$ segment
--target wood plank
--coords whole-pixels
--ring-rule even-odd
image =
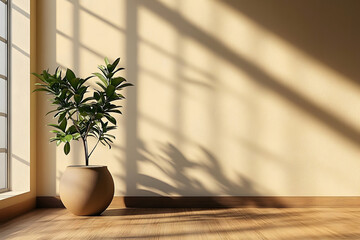
[[[360,208],[355,208],[232,208],[201,209],[195,208],[160,208],[154,209],[148,208],[130,209],[110,208],[101,216],[81,217],[70,214],[66,209],[58,208],[59,209],[38,209],[0,226],[0,239],[193,239],[278,239],[282,240],[289,239],[295,240],[310,239],[360,239],[360,229],[358,225],[360,218]]]
[[[8,207],[1,209],[0,213],[0,223],[2,223],[16,217],[32,210],[35,208],[36,200],[34,199],[29,199],[27,200],[17,204],[12,205]]]
[[[110,206],[118,208],[122,208],[126,207],[133,208],[231,208],[238,207],[245,208],[243,207],[272,208],[288,208],[311,207],[360,207],[360,197],[257,197],[235,196],[202,197],[168,197],[164,196],[158,197],[147,197],[129,196],[125,197],[121,196],[115,196]],[[41,197],[37,197],[37,207],[41,208],[44,207],[64,207],[59,197],[48,197],[45,196]]]

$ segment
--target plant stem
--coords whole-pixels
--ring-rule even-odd
[[[84,150],[85,154],[85,158],[86,166],[90,165],[89,164],[89,158],[92,152],[91,152],[89,156],[88,151],[87,137],[90,129],[91,123],[91,121],[88,126],[87,130],[84,136],[81,137],[83,142]],[[80,133],[81,135],[81,132],[76,123],[74,119],[70,116],[69,116],[73,123],[75,127],[79,134]],[[96,144],[93,150],[92,151],[94,150],[97,144]],[[78,116],[77,117],[78,119]]]
[[[85,156],[86,166],[90,165],[89,164],[89,160],[88,151],[88,147],[86,138],[82,138],[83,142],[84,149],[85,153]]]
[[[80,135],[81,133],[81,132],[76,123],[74,119],[70,116],[71,121],[72,119],[73,124],[78,132]]]
[[[90,153],[88,157],[90,158],[91,155],[97,146],[100,140],[100,137],[97,142]]]

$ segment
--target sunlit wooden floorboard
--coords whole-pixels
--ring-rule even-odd
[[[219,209],[187,209],[108,209],[102,216],[90,217],[81,217],[72,215],[65,209],[38,209],[0,226],[0,239],[125,239],[261,239],[290,239],[295,240],[306,239],[360,239],[360,209],[356,208],[245,208]]]

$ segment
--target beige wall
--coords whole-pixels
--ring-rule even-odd
[[[115,132],[117,139],[112,151],[100,146],[91,159],[91,164],[107,164],[115,180],[116,195],[179,195],[183,196],[204,195],[317,196],[360,196],[360,121],[359,117],[360,95],[360,33],[358,29],[360,2],[355,0],[314,0],[297,1],[275,0],[264,1],[168,0],[111,0],[97,1],[39,0],[37,10],[38,71],[49,68],[53,71],[57,65],[72,68],[83,77],[93,72],[106,55],[111,59],[122,57],[121,64],[126,67],[126,78],[137,86],[127,90],[124,116],[118,118],[120,127]],[[44,114],[51,108],[44,95],[38,95],[37,130],[37,194],[41,196],[57,195],[59,180],[67,165],[83,163],[83,153],[80,145],[67,156],[47,140],[51,135],[46,124],[53,120]]]

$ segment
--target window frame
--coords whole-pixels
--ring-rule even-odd
[[[6,39],[0,39],[0,41],[1,41],[7,44],[7,56],[6,60],[7,66],[7,72],[5,78],[3,79],[7,84],[6,83],[7,88],[6,91],[7,95],[6,96],[7,100],[6,111],[6,151],[5,150],[6,156],[6,184],[5,188],[0,188],[0,193],[6,192],[11,190],[10,177],[10,162],[11,164],[10,157],[11,153],[10,148],[10,128],[11,130],[10,123],[11,123],[10,118],[10,111],[11,107],[10,102],[11,100],[10,95],[11,83],[10,79],[11,71],[11,20],[11,0],[0,0],[2,3],[6,5],[7,18],[6,29]]]

